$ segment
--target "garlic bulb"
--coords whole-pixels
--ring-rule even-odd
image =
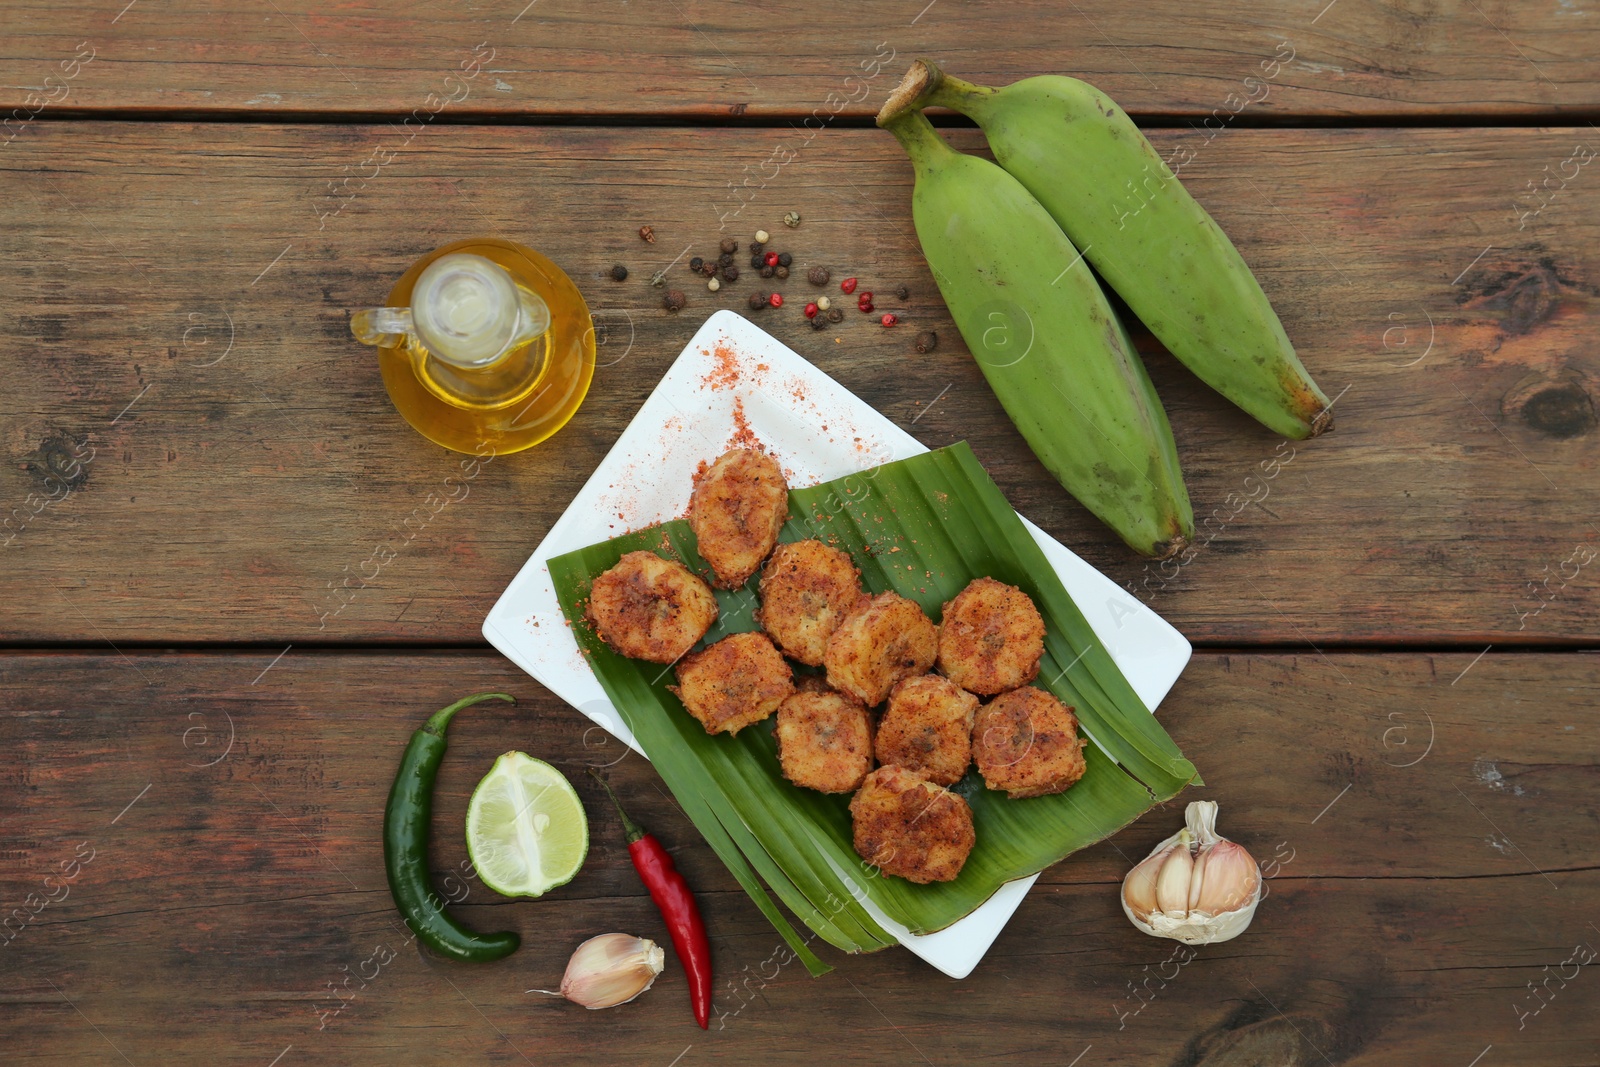
[[[1122,887],[1122,907],[1135,927],[1152,936],[1172,938],[1188,944],[1208,944],[1230,940],[1248,928],[1261,897],[1262,881],[1258,866],[1245,848],[1216,834],[1217,803],[1198,800],[1187,805],[1186,827],[1156,846],[1149,855],[1128,873]]]
[[[664,951],[652,941],[621,933],[610,933],[594,937],[581,944],[570,959],[560,987],[560,995],[589,1009],[599,1009],[627,1003],[649,989],[664,966]]]

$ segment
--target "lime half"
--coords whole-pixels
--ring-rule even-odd
[[[581,801],[571,784],[554,766],[515,750],[500,756],[472,794],[466,817],[466,843],[471,860],[484,884],[501,895],[536,897],[571,880],[580,870],[588,851],[588,824]]]

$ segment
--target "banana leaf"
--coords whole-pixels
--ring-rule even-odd
[[[631,550],[651,550],[708,574],[687,521],[675,520],[550,559],[549,572],[575,637],[608,696],[692,821],[813,973],[823,969],[757,882],[757,875],[814,934],[845,951],[871,951],[897,943],[861,905],[863,896],[914,933],[936,932],[973,911],[1005,882],[1035,873],[1126,826],[1158,801],[1166,801],[1199,777],[1105,651],[1028,531],[964,442],[812,487],[791,491],[783,541],[817,538],[846,550],[861,569],[863,584],[874,594],[890,589],[915,601],[937,622],[943,604],[974,578],[986,575],[1021,588],[1034,599],[1046,623],[1045,651],[1036,683],[1076,709],[1087,743],[1085,776],[1067,793],[1018,801],[986,789],[975,769],[954,787],[970,804],[978,841],[957,880],[925,886],[871,874],[853,850],[848,798],[797,788],[782,777],[770,719],[733,735],[708,736],[666,687],[674,681],[672,668],[621,657],[595,634],[582,614],[592,581]],[[717,591],[720,615],[704,642],[756,628],[757,577],[741,590]]]

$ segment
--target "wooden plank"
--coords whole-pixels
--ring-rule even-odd
[[[1593,110],[1599,63],[1592,20],[1574,6],[1503,3],[1387,4],[1372,0],[1284,0],[1245,8],[1219,0],[1142,4],[1136,18],[1113,0],[963,4],[917,0],[866,9],[729,4],[605,5],[513,1],[397,11],[370,5],[313,5],[298,1],[236,11],[195,4],[94,4],[9,4],[7,44],[0,61],[0,110],[20,109],[19,122],[38,110],[246,114],[441,112],[441,120],[473,116],[674,115],[712,119],[869,117],[914,56],[927,56],[976,81],[998,83],[1045,72],[1070,73],[1094,81],[1135,114],[1226,122],[1289,116],[1488,114],[1507,116]]]
[[[1203,642],[1594,642],[1600,635],[1591,495],[1600,437],[1593,432],[1599,186],[1585,169],[1537,215],[1512,215],[1513,199],[1548,166],[1554,174],[1592,130],[1234,131],[1205,146],[1186,133],[1158,133],[1161,150],[1198,146],[1184,178],[1253,263],[1307,364],[1339,403],[1335,433],[1291,446],[1260,430],[1159,353],[1149,360],[1173,420],[1204,543],[1189,563],[1166,572],[1131,555],[1055,484],[1024,448],[955,333],[916,246],[909,219],[909,165],[880,131],[832,131],[719,231],[715,168],[765,157],[782,136],[771,131],[455,128],[427,131],[346,202],[324,198],[327,179],[399,137],[392,128],[75,124],[44,127],[0,158],[9,189],[0,241],[12,282],[0,296],[0,361],[6,369],[0,499],[13,524],[0,579],[9,640],[478,641],[481,619],[703,319],[717,308],[742,308],[758,277],[711,295],[685,269],[687,258],[765,225],[797,258],[785,308],[755,314],[759,323],[931,447],[967,438],[1017,508]],[[486,232],[542,248],[577,279],[604,327],[600,371],[579,417],[547,445],[485,466],[470,491],[407,542],[401,525],[457,467],[457,459],[411,432],[390,407],[371,355],[348,337],[348,313],[379,301],[413,258],[448,241]],[[840,328],[813,333],[802,318],[805,267],[817,262],[858,277],[906,321],[890,331],[852,310]],[[336,588],[390,542],[397,555],[339,616]],[[647,278],[677,260],[669,276],[690,294],[690,307],[671,316]],[[917,357],[912,339],[924,327],[939,331],[938,351]],[[619,261],[634,272],[620,285],[605,275]],[[806,220],[791,232],[779,220],[793,208]],[[49,472],[76,471],[69,492]]]
[[[1115,889],[1130,863],[1180,823],[1178,803],[1048,871],[974,975],[953,983],[900,949],[856,959],[825,951],[837,971],[816,981],[773,958],[778,939],[666,797],[652,771],[492,653],[342,654],[294,650],[263,672],[272,654],[13,654],[0,658],[0,742],[12,754],[1,799],[0,901],[15,909],[42,891],[57,896],[5,944],[0,1033],[17,1064],[214,1061],[363,1063],[398,1054],[408,1063],[776,1062],[865,1061],[1112,1063],[1468,1063],[1491,1044],[1499,1062],[1558,1065],[1589,1062],[1600,990],[1592,967],[1561,963],[1598,946],[1593,753],[1600,664],[1593,655],[1198,655],[1160,714],[1209,781],[1187,797],[1219,800],[1222,829],[1267,865],[1269,894],[1243,937],[1186,957],[1134,930],[1120,913]],[[596,1015],[523,991],[554,986],[573,945],[613,928],[667,941],[585,764],[602,765],[637,817],[664,840],[704,902],[718,975],[714,1031],[693,1028],[675,958],[652,992],[626,1008]],[[407,734],[431,711],[467,691],[505,688],[519,706],[479,705],[457,719],[439,785],[433,856],[443,892],[467,894],[460,913],[479,928],[521,929],[524,948],[498,965],[460,966],[422,958],[398,930],[383,878],[379,826],[389,779]],[[465,858],[459,829],[470,789],[497,754],[515,746],[557,763],[571,775],[593,819],[591,857],[577,880],[538,901],[502,901],[474,882],[443,882]],[[86,857],[68,883],[42,881],[76,856]]]

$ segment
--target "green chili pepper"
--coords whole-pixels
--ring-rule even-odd
[[[384,820],[384,846],[387,875],[393,898],[409,928],[425,944],[445,956],[470,963],[497,960],[513,952],[521,942],[517,932],[476,934],[445,914],[443,902],[432,888],[429,870],[428,845],[434,783],[447,746],[444,734],[452,717],[463,708],[492,698],[514,703],[514,697],[500,693],[481,693],[455,702],[436,713],[410,738],[389,796]]]

